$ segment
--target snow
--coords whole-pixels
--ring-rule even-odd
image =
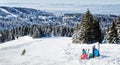
[[[12,17],[12,16],[16,17],[17,16],[13,14],[2,8],[0,8],[0,10],[1,10],[6,13],[11,15],[8,15],[8,17]]]
[[[81,53],[81,50],[82,48],[89,49],[91,54],[92,46],[95,45],[97,46],[97,43],[93,44],[73,44],[72,42],[72,38],[70,37],[52,37],[46,38],[32,39],[32,38],[28,36],[24,36],[12,41],[3,43],[4,44],[0,44],[0,65],[99,65],[120,65],[120,55],[119,48],[120,50],[120,45],[114,44],[101,44],[100,47],[100,52],[101,56],[97,58],[94,58],[86,60],[80,60],[79,57]],[[21,54],[24,49],[26,49],[26,54],[23,56],[21,56]]]

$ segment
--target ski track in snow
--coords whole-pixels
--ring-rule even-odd
[[[1,44],[0,45],[0,65],[99,65],[120,65],[120,53],[119,48],[120,50],[120,45],[112,44],[101,44],[101,48],[100,50],[101,56],[99,57],[85,60],[81,60],[80,58],[81,50],[82,48],[89,49],[90,49],[90,52],[88,53],[91,53],[92,47],[94,45],[98,46],[97,45],[97,43],[93,44],[88,44],[90,45],[84,44],[72,44],[72,42],[71,38],[67,37],[56,37],[48,38],[32,39],[31,37],[25,36],[26,37],[22,37],[13,41],[8,42]],[[23,49],[26,49],[26,54],[23,56],[21,56]]]

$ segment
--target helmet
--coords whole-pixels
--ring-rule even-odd
[[[86,50],[84,48],[81,50]]]

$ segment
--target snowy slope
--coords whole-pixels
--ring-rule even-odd
[[[81,53],[81,49],[83,48],[92,50],[91,49],[91,47],[95,44],[86,45],[88,44],[79,45],[81,44],[72,44],[72,42],[71,38],[67,37],[56,37],[48,38],[32,39],[31,37],[25,36],[13,41],[8,42],[1,44],[0,45],[0,65],[99,65],[120,65],[120,55],[119,48],[120,50],[120,45],[110,44],[102,44],[100,49],[101,57],[87,60],[81,60],[80,61],[79,56]],[[23,49],[26,49],[26,54],[23,56],[21,56]]]

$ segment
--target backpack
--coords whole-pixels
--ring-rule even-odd
[[[94,56],[97,57],[99,56],[99,51],[96,49],[94,49]]]

